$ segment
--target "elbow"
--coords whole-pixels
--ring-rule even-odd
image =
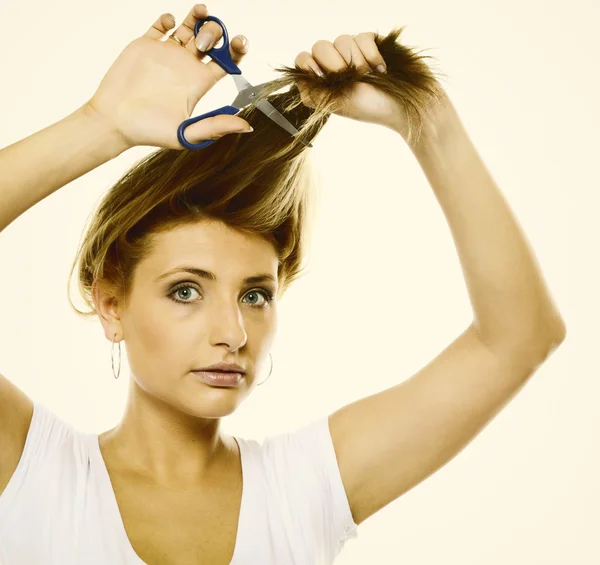
[[[561,318],[560,318],[554,334],[553,341],[556,345],[560,345],[566,338],[567,333],[565,321]]]
[[[533,365],[537,366],[541,364],[565,341],[567,333],[565,321],[559,315],[553,316],[552,323],[547,323],[537,332],[530,334],[528,338],[522,339],[519,343],[515,345],[514,353]]]
[[[561,315],[558,312],[554,311],[541,326],[541,333],[546,344],[546,347],[552,351],[566,339],[567,331],[565,322]]]
[[[565,341],[567,333],[565,322],[560,315],[555,314],[546,318],[544,322],[538,324],[525,333],[515,331],[512,335],[501,338],[497,336],[485,340],[480,333],[480,339],[500,358],[509,359],[520,364],[531,367],[536,367],[540,365]]]
[[[555,349],[565,341],[567,334],[566,326],[565,322],[561,318],[555,329],[550,341],[550,345],[548,355],[552,353]]]

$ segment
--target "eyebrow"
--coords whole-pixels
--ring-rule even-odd
[[[179,266],[159,276],[155,282],[158,282],[171,275],[180,272],[184,272],[192,274],[212,282],[217,282],[217,276],[212,272],[192,266]],[[244,283],[251,284],[266,282],[277,283],[276,279],[270,274],[260,274],[254,276],[248,277],[244,279]]]

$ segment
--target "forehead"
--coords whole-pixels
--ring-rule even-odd
[[[146,275],[159,274],[183,263],[225,274],[229,273],[247,276],[258,271],[276,274],[278,265],[277,253],[272,244],[260,236],[239,231],[215,220],[202,220],[193,224],[181,226],[155,235],[151,254],[146,257],[140,265],[140,270],[144,270]]]

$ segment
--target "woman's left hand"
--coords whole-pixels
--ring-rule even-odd
[[[332,43],[325,40],[319,40],[313,45],[311,53],[304,51],[297,56],[295,62],[300,67],[307,70],[311,68],[318,74],[322,69],[326,71],[340,71],[348,68],[351,62],[363,73],[372,72],[382,72],[376,68],[381,64],[385,68],[386,64],[375,42],[375,32],[365,32],[354,36],[346,34],[340,36]],[[364,83],[356,83],[353,88],[350,95],[334,113],[355,120],[379,124],[400,131],[403,125],[403,113],[399,103],[390,96],[372,85]],[[308,94],[308,87],[302,84],[298,84],[303,103],[307,106],[314,108],[315,104]]]

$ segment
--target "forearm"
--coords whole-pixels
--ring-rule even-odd
[[[0,232],[27,210],[63,186],[117,156],[127,148],[115,133],[111,132],[83,106],[70,115],[38,132],[5,148],[0,151]]]
[[[444,213],[454,239],[474,313],[473,326],[486,344],[499,348],[540,348],[540,354],[563,339],[564,324],[550,296],[534,256],[510,209],[468,136],[451,102],[447,100],[437,111],[431,125],[424,128],[422,136],[411,148],[426,176]]]

